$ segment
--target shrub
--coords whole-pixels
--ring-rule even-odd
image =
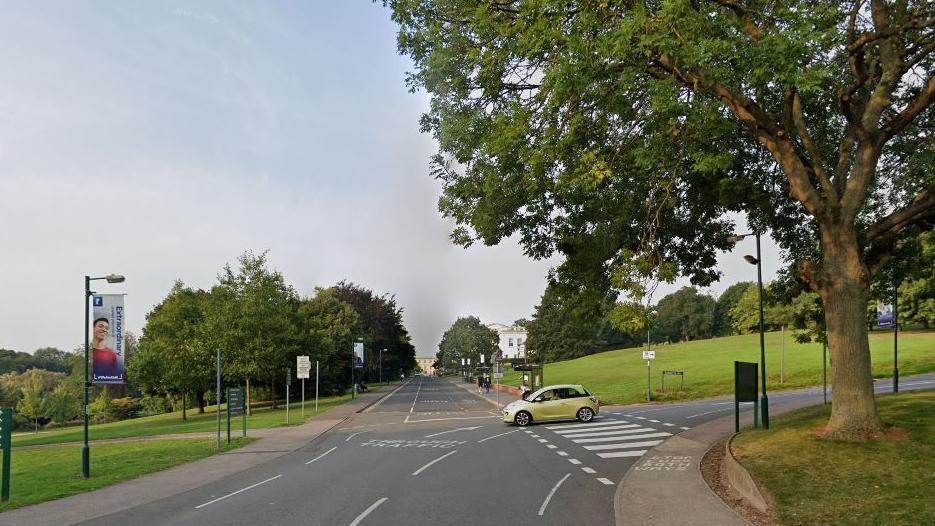
[[[149,395],[144,395],[140,402],[140,406],[142,407],[142,411],[148,416],[166,413],[171,410],[171,406],[168,400],[164,396],[158,395],[151,396]]]
[[[123,420],[135,417],[141,409],[140,400],[130,397],[112,399],[109,407],[106,411],[106,415],[111,419],[116,420]]]

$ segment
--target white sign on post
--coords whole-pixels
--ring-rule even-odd
[[[306,379],[310,377],[310,360],[308,356],[297,356],[297,378],[302,379]]]
[[[655,357],[655,351],[643,351],[643,359],[646,360],[653,360]]]

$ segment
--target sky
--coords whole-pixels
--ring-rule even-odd
[[[268,252],[269,261],[302,296],[345,279],[396,298],[419,356],[434,355],[442,334],[459,316],[476,315],[486,323],[529,319],[545,287],[547,270],[559,260],[531,261],[513,239],[494,247],[459,248],[447,239],[453,225],[436,211],[441,185],[429,175],[428,164],[435,147],[432,137],[419,133],[418,120],[429,104],[427,93],[410,93],[403,80],[412,62],[396,53],[396,26],[380,3],[358,0],[337,2],[95,2],[93,10],[71,2],[23,2],[6,5],[0,21],[0,170],[0,335],[0,347],[29,352],[49,346],[72,350],[83,342],[83,312],[76,310],[85,275],[125,274],[127,281],[117,286],[95,281],[94,291],[126,294],[127,330],[141,334],[147,312],[165,296],[177,278],[194,287],[211,288],[220,269],[245,251]],[[718,260],[725,277],[707,291],[715,295],[737,280],[755,280],[755,270],[741,258],[755,249],[750,239]],[[764,241],[764,280],[773,279],[779,262],[774,244]],[[656,297],[685,283],[661,286]]]

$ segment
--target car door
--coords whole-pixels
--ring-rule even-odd
[[[573,419],[577,417],[577,412],[583,404],[581,398],[583,395],[574,388],[566,388],[562,396],[562,410],[565,418]]]
[[[548,390],[541,393],[534,401],[535,409],[534,419],[541,420],[548,420],[556,418],[561,411],[561,400],[556,395],[555,390]]]

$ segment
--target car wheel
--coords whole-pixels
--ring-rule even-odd
[[[522,427],[527,426],[532,420],[531,416],[528,412],[524,411],[520,411],[515,415],[514,420],[515,424]]]
[[[585,407],[578,410],[577,415],[577,419],[582,422],[589,422],[593,419],[594,415],[593,410],[587,407]]]

